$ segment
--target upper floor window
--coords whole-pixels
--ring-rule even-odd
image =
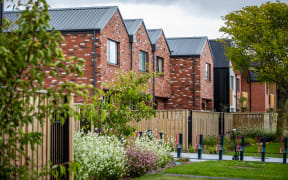
[[[163,58],[157,57],[157,61],[156,59],[157,63],[156,71],[159,73],[163,73]]]
[[[206,68],[205,79],[207,80],[211,80],[211,65],[208,63],[206,63]]]
[[[146,72],[147,70],[147,53],[143,51],[140,51],[139,58],[139,70],[143,72]]]
[[[117,53],[118,51],[117,42],[110,40],[108,40],[107,49],[107,61],[108,63],[117,65],[118,63],[118,53]]]

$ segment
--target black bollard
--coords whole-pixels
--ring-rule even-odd
[[[240,160],[243,161],[244,159],[244,147],[245,145],[244,138],[242,135],[241,139],[241,143],[240,152]]]
[[[223,154],[222,156],[223,152],[224,138],[222,134],[220,137],[220,142],[219,155],[219,160],[222,160]]]
[[[286,137],[284,141],[285,141],[284,146],[283,159],[283,164],[287,164],[286,163],[287,158],[286,160],[287,157],[287,144],[288,138]]]
[[[198,153],[198,158],[199,160],[202,159],[202,150],[203,140],[203,136],[204,135],[200,134],[199,139]]]
[[[179,135],[179,143],[177,149],[177,158],[180,158],[181,156],[181,152],[183,140],[183,136],[181,132]]]
[[[264,136],[262,139],[262,154],[261,158],[262,162],[265,162],[265,158],[266,146],[266,139]]]
[[[161,131],[159,134],[160,141],[159,142],[159,146],[163,145],[162,144],[163,137],[163,133]]]
[[[147,135],[150,140],[152,139],[152,130],[147,130]]]
[[[143,134],[143,132],[141,130],[139,133],[139,138],[140,140]]]

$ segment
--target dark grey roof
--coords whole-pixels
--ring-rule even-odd
[[[171,56],[200,56],[208,39],[207,37],[185,37],[183,38],[167,38],[167,40],[169,47],[171,51]]]
[[[55,30],[69,31],[88,30],[102,30],[114,14],[118,9],[118,7],[116,6],[107,6],[105,7],[101,7],[69,8],[53,9],[49,9],[48,12],[50,15],[51,19],[49,22],[51,27],[56,29]],[[13,22],[15,22],[17,18],[17,14],[22,12],[18,11],[7,11],[9,12],[4,12],[4,17],[8,19]]]
[[[258,81],[257,76],[254,71],[249,70],[250,81],[254,82],[258,82],[259,80]]]
[[[156,44],[161,35],[163,31],[162,29],[148,29],[147,31],[152,44]]]
[[[125,25],[129,35],[134,35],[137,31],[139,27],[140,27],[143,22],[143,19],[124,19],[124,23]]]
[[[211,50],[213,58],[214,63],[214,67],[217,68],[229,68],[229,63],[228,59],[225,55],[226,51],[223,43],[216,40],[209,40]],[[231,40],[228,40],[228,44],[230,41]]]

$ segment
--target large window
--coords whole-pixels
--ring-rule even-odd
[[[157,57],[157,61],[156,59],[157,63],[156,72],[157,70],[157,72],[162,74],[163,72],[163,58]]]
[[[118,57],[117,42],[110,40],[108,40],[107,49],[107,61],[108,63],[117,65],[118,63]]]
[[[147,70],[147,53],[143,51],[140,51],[139,58],[139,70],[143,72],[146,72]]]
[[[211,80],[211,65],[208,63],[206,63],[206,70],[205,79],[207,80]]]

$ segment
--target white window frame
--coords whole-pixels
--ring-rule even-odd
[[[110,64],[118,65],[118,44],[117,42],[112,40],[108,40],[107,43],[107,62]]]
[[[206,69],[205,75],[205,79],[209,81],[211,80],[211,65],[208,63],[206,63],[205,67],[206,65],[205,69]]]
[[[139,54],[139,70],[142,72],[147,72],[147,56],[148,56],[147,52],[143,51],[140,51]],[[144,60],[144,65],[143,62],[141,62],[141,58],[143,54]],[[145,65],[144,66],[144,67],[141,66]]]
[[[164,63],[164,59],[160,57],[157,57],[156,63],[157,63],[157,67],[156,67],[156,70],[158,73],[164,73],[164,68],[163,68],[164,65],[163,63]],[[161,69],[160,69],[160,66],[159,66],[159,60],[161,60],[162,63],[161,63]],[[162,70],[160,71],[160,70]]]

